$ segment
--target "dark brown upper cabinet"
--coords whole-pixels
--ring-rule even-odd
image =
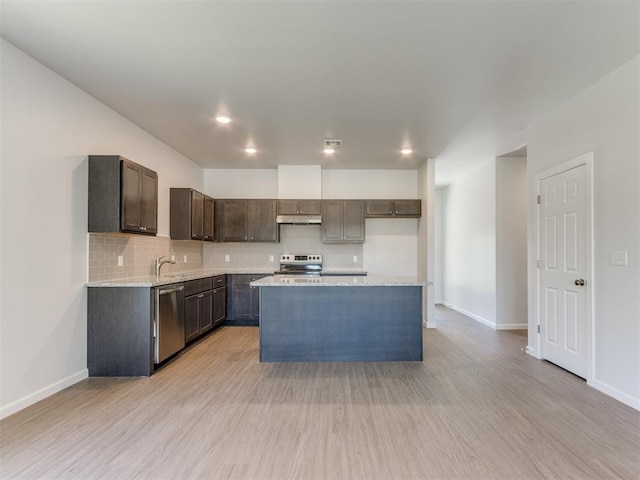
[[[323,243],[364,243],[365,239],[365,201],[357,200],[324,200],[322,203],[322,212],[321,239]]]
[[[172,239],[185,240],[197,240],[214,241],[214,200],[200,192],[189,188],[170,188],[170,235]]]
[[[272,199],[224,199],[215,201],[216,239],[222,242],[279,242],[279,231],[276,221],[276,211],[277,201]]]
[[[279,199],[277,202],[277,215],[294,215],[298,214],[305,215],[321,215],[321,200],[317,200],[313,199],[309,200]]]
[[[155,235],[157,231],[158,179],[157,173],[125,158],[117,155],[89,155],[89,187],[88,232],[119,232]]]
[[[215,219],[214,215],[215,215],[214,199],[210,197],[205,195],[204,198],[204,215],[203,224],[204,232],[203,236],[205,241],[215,241],[214,231]]]
[[[366,200],[366,218],[384,218],[389,217],[412,218],[419,218],[421,215],[421,200],[418,199],[414,200]]]

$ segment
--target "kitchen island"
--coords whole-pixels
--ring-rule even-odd
[[[260,362],[382,361],[422,361],[422,283],[410,278],[365,276],[330,276],[312,277],[282,276],[265,277],[250,284],[260,288]]]

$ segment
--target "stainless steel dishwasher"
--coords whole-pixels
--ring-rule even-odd
[[[154,348],[154,363],[158,364],[185,347],[184,290],[184,285],[179,285],[171,285],[164,287],[156,287],[155,292]]]

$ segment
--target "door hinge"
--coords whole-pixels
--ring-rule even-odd
[[[539,195],[537,195],[537,204],[541,204],[541,196]]]
[[[537,268],[539,269],[541,266],[541,262],[538,258],[537,263]]]
[[[537,332],[539,335],[541,330],[540,328],[540,324],[538,324],[537,327]]]

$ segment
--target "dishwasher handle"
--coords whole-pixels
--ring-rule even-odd
[[[179,286],[167,288],[160,288],[158,291],[159,295],[163,295],[170,294],[182,291],[184,290],[184,284]]]

